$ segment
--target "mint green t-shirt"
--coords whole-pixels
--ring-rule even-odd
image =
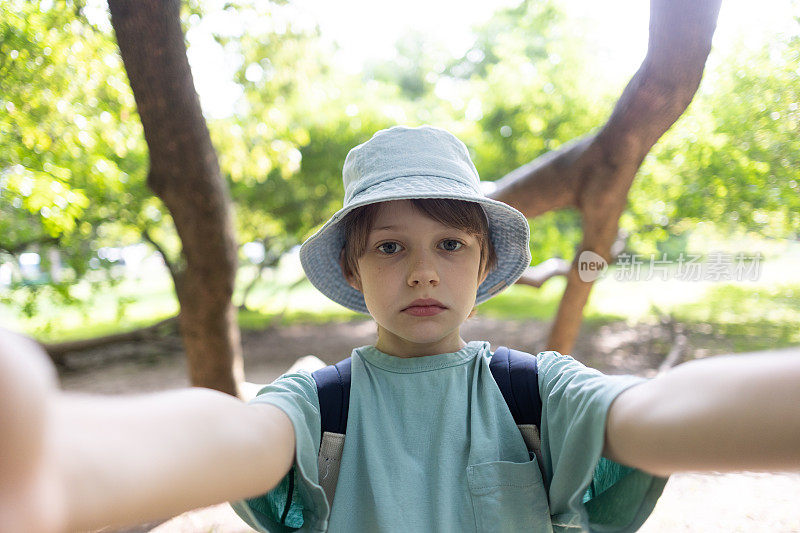
[[[392,531],[415,532],[446,531],[471,532],[634,531],[646,520],[667,481],[601,458],[607,411],[614,397],[644,379],[632,376],[607,376],[555,351],[538,353],[539,388],[542,404],[540,467],[536,459],[530,460],[526,446],[488,366],[492,355],[488,342],[472,341],[459,352],[412,358],[393,357],[368,346],[353,349],[348,422],[334,505],[330,506],[320,485],[317,459],[320,443],[320,409],[314,380],[309,373],[286,374],[262,389],[252,403],[271,403],[284,411],[292,421],[296,437],[296,459],[291,471],[277,487],[261,496],[232,503],[235,512],[258,531]],[[285,505],[291,492],[291,505]]]

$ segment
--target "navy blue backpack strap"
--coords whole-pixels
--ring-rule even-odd
[[[320,408],[321,420],[321,434],[328,432],[345,434],[348,415],[351,378],[351,359],[349,357],[333,365],[328,366],[311,373],[316,383]]]
[[[541,419],[541,401],[539,396],[537,360],[534,355],[505,347],[499,347],[492,356],[490,363],[490,369],[513,416],[516,424],[533,424],[539,427]],[[316,382],[321,413],[321,433],[328,432],[344,434],[346,430],[349,406],[351,371],[351,357],[337,363],[313,372],[312,376]]]
[[[505,347],[498,347],[490,361],[490,370],[501,391],[517,425],[526,424],[533,424],[540,429],[542,405],[539,393],[537,359],[534,355]]]
[[[348,358],[340,362],[320,369],[311,374],[316,384],[320,408],[321,422],[321,441],[325,432],[345,434],[349,405],[351,374],[351,359]],[[290,469],[288,476],[288,489],[280,519],[280,524],[287,525],[287,521],[291,508],[295,507],[297,511],[295,514],[302,513],[303,509],[295,500],[296,485],[295,478],[295,466]],[[303,523],[301,518],[299,525]]]

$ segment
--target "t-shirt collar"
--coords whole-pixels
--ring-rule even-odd
[[[400,373],[411,373],[436,370],[459,365],[471,360],[478,354],[489,349],[489,343],[485,341],[470,341],[461,349],[455,352],[426,356],[404,358],[390,355],[383,352],[371,345],[354,348],[352,356],[357,355],[370,364],[385,370]]]

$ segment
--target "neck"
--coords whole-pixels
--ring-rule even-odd
[[[378,329],[378,337],[374,347],[385,354],[403,358],[420,357],[455,352],[465,347],[467,343],[461,338],[457,331],[454,335],[446,338],[430,342],[423,342],[419,343],[401,339],[385,330],[379,324]]]

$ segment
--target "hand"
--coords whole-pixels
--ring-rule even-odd
[[[711,357],[685,363],[654,379],[627,389],[614,400],[608,413],[604,454],[609,459],[659,475],[682,471],[800,471],[800,350],[789,348],[776,353],[744,354]]]
[[[0,531],[52,532],[61,530],[64,522],[63,494],[56,473],[48,466],[53,456],[48,444],[48,415],[58,389],[57,376],[53,365],[38,344],[28,338],[0,329],[0,436]]]

